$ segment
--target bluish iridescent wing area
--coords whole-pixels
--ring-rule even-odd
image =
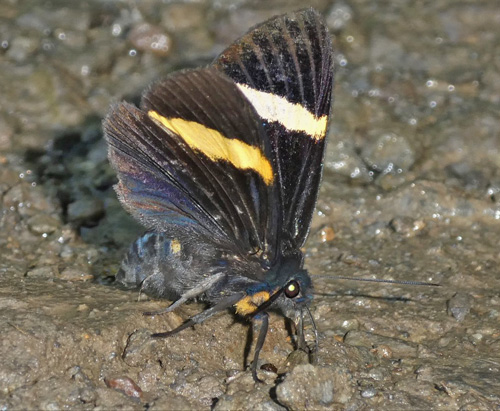
[[[189,228],[190,226],[207,231],[215,229],[215,225],[196,202],[186,194],[186,189],[176,181],[177,172],[170,162],[165,161],[165,153],[158,152],[154,145],[160,135],[165,137],[164,133],[152,122],[144,112],[129,104],[125,103],[113,107],[104,124],[105,133],[109,146],[109,160],[117,172],[119,181],[115,187],[120,201],[126,210],[146,226],[161,231],[164,223],[169,225]]]
[[[240,89],[255,107],[264,124],[272,148],[273,158],[278,175],[283,214],[279,224],[280,246],[283,253],[292,252],[302,246],[306,239],[315,205],[321,177],[328,117],[331,109],[333,82],[333,54],[330,35],[320,15],[311,8],[275,18],[256,26],[227,49],[214,61],[213,66],[234,80]]]
[[[105,120],[104,127],[109,147],[109,158],[120,179],[116,189],[123,206],[146,226],[160,232],[174,233],[186,230],[200,234],[229,248],[249,253],[270,248],[267,239],[274,239],[279,208],[273,207],[277,197],[273,166],[270,160],[270,146],[255,110],[231,80],[212,69],[201,69],[175,74],[151,86],[143,96],[140,109],[128,104],[121,104],[115,107]]]

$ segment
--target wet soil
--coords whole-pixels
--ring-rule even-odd
[[[294,347],[289,325],[279,315],[271,318],[270,332],[261,355],[263,384],[254,384],[248,369],[249,325],[228,312],[166,340],[150,339],[151,332],[167,331],[204,307],[193,303],[165,316],[145,317],[141,312],[158,310],[168,304],[117,287],[112,280],[126,247],[142,230],[119,206],[112,189],[115,178],[107,162],[100,124],[111,103],[125,99],[136,102],[141,91],[152,80],[174,70],[206,64],[250,26],[273,15],[304,6],[300,1],[253,2],[216,0],[193,2],[80,2],[12,0],[0,3],[0,333],[0,409],[263,409],[267,410],[336,409],[500,409],[500,135],[499,131],[500,79],[500,10],[496,1],[381,2],[364,0],[331,2],[315,0],[310,3],[325,15],[335,41],[337,68],[334,113],[317,211],[305,250],[308,269],[315,278],[315,296],[311,310],[319,332],[319,350],[314,365]],[[332,275],[440,283],[440,287],[406,286],[330,279]]]

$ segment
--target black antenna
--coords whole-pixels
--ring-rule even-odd
[[[380,279],[360,278],[344,276],[317,275],[314,275],[313,278],[325,278],[335,280],[339,280],[358,281],[367,282],[384,283],[405,285],[424,286],[434,286],[438,287],[442,285],[441,284],[426,282],[419,281],[389,280]]]

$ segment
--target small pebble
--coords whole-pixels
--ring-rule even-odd
[[[374,170],[385,173],[398,171],[397,169],[407,170],[415,163],[415,154],[412,148],[406,138],[392,133],[383,134],[369,142],[363,149],[362,155],[365,160]]]
[[[322,243],[328,242],[332,241],[335,237],[335,233],[332,227],[328,226],[324,226],[320,231],[319,236],[320,234],[320,239]]]
[[[122,392],[126,395],[130,397],[141,398],[142,396],[142,390],[131,378],[127,377],[119,377],[117,378],[105,379],[104,381],[108,387],[118,390]]]
[[[77,307],[77,311],[81,312],[86,311],[88,311],[90,309],[88,305],[86,304],[81,304]]]
[[[361,392],[361,397],[366,398],[372,398],[377,394],[377,390],[375,388],[371,387],[371,388],[366,389]]]
[[[447,310],[449,315],[453,316],[456,320],[460,322],[464,320],[468,313],[470,312],[472,300],[469,294],[462,293],[456,293],[447,303]]]
[[[424,221],[420,219],[416,220],[412,218],[403,216],[399,216],[392,219],[389,224],[390,228],[395,232],[409,238],[414,236],[420,232],[426,225]]]
[[[26,274],[27,278],[28,277],[53,278],[56,274],[57,272],[57,268],[52,266],[44,266],[40,267],[36,267],[28,271]]]
[[[379,356],[381,358],[388,359],[392,358],[393,354],[391,349],[388,345],[380,344],[382,345],[377,346],[375,350],[378,357]]]
[[[483,340],[484,336],[480,333],[475,333],[470,336],[470,340],[473,344],[477,344],[479,343]]]
[[[68,221],[81,224],[91,224],[99,220],[104,214],[104,207],[103,203],[100,199],[94,198],[84,198],[75,201],[69,204],[68,209]]]
[[[61,272],[60,277],[61,279],[69,281],[90,281],[94,279],[94,277],[89,271],[89,267],[67,267]]]
[[[354,393],[350,373],[347,369],[340,367],[324,367],[314,366],[310,364],[302,364],[295,367],[293,370],[286,374],[284,381],[279,384],[276,389],[276,397],[281,405],[293,410],[312,409],[326,409],[323,407],[330,407],[335,403],[346,404],[351,398]]]

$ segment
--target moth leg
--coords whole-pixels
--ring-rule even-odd
[[[222,311],[232,306],[237,303],[240,299],[244,297],[244,293],[237,293],[226,298],[220,301],[215,305],[208,309],[192,317],[185,322],[181,325],[173,330],[166,332],[152,334],[152,337],[157,338],[165,338],[173,335],[196,324],[201,323],[212,316],[218,312]]]
[[[299,316],[298,314],[296,321],[297,337],[297,348],[300,350],[307,352],[307,345],[305,339],[304,324],[303,317],[303,313],[301,309]]]
[[[225,275],[222,273],[218,273],[208,277],[199,284],[186,292],[178,299],[167,307],[163,309],[156,311],[148,312],[144,312],[143,315],[151,316],[158,315],[170,312],[174,310],[189,300],[196,297],[209,289]]]
[[[257,368],[259,356],[261,350],[265,341],[266,336],[268,331],[268,325],[269,321],[267,312],[259,313],[259,316],[254,319],[253,323],[254,331],[260,322],[260,328],[256,345],[255,350],[253,361],[251,367],[252,376],[255,382],[264,382],[258,378],[257,373]]]
[[[315,341],[314,351],[311,354],[313,355],[310,355],[311,359],[311,363],[315,363],[317,359],[317,355],[319,350],[319,339],[316,324],[312,315],[308,307],[306,305],[305,309],[307,312],[311,322],[313,329]]]

